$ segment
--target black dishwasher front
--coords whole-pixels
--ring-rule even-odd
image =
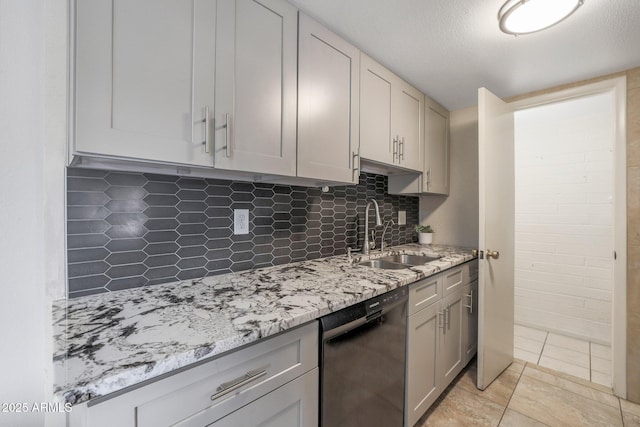
[[[404,418],[406,328],[408,291],[406,286],[328,315],[320,319],[322,331],[321,346],[321,379],[320,426],[325,427],[402,427]]]

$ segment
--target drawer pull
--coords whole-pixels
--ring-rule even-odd
[[[233,380],[220,384],[217,389],[215,394],[211,395],[211,400],[213,401],[234,391],[253,381],[266,375],[268,366],[264,367],[249,371],[243,375]]]
[[[473,290],[471,290],[469,294],[465,295],[470,301],[469,300],[469,305],[464,305],[464,307],[469,308],[469,313],[472,314],[473,314]]]

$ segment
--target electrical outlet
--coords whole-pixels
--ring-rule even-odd
[[[234,209],[234,235],[245,235],[249,233],[249,209]]]
[[[398,219],[397,224],[400,225],[406,225],[406,211],[398,211]]]

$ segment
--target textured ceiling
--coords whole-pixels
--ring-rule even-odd
[[[584,4],[573,16],[554,27],[541,32],[517,37],[505,35],[498,29],[497,12],[505,0],[288,0],[293,4],[345,38],[452,111],[477,104],[477,89],[484,86],[503,98],[640,66],[640,0],[585,0]]]

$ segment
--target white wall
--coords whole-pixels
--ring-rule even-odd
[[[613,107],[610,93],[523,110],[516,113],[516,154],[515,319],[517,323],[554,331],[603,343],[611,343],[613,255]]]
[[[429,224],[435,229],[434,243],[476,248],[478,244],[478,117],[477,106],[451,112],[450,122],[450,193],[449,197],[441,196],[420,196],[420,224]]]
[[[64,152],[64,135],[66,131],[66,2],[58,0],[32,0],[28,1],[0,0],[0,264],[3,276],[2,295],[0,301],[0,402],[26,403],[30,410],[32,403],[52,403],[51,298],[64,295],[64,191],[64,162],[58,163],[60,153]],[[64,415],[32,413],[0,413],[0,426],[28,426],[59,425],[64,422]],[[61,28],[51,25],[53,15],[62,24]]]

